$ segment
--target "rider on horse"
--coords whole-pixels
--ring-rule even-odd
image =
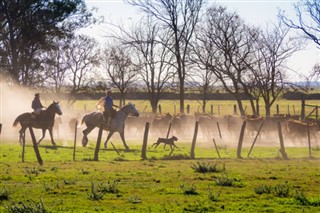
[[[32,118],[36,118],[37,114],[38,116],[42,110],[43,107],[44,109],[44,107],[41,102],[40,99],[40,94],[38,93],[36,93],[31,106],[34,111],[32,114]]]
[[[116,105],[114,105],[113,100],[112,96],[111,98],[112,92],[113,91],[109,90],[106,92],[106,96],[101,98],[98,103],[97,106],[99,106],[103,101],[104,105],[104,110],[103,114],[105,119],[107,121],[107,125],[109,128],[111,120],[116,111],[113,107],[119,107]]]

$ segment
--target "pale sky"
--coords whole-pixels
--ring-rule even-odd
[[[278,10],[284,10],[287,15],[291,18],[295,18],[295,12],[293,6],[294,3],[299,2],[296,0],[216,0],[218,1],[208,0],[207,7],[215,3],[226,6],[229,11],[236,11],[247,23],[264,27],[268,24],[276,22],[277,18]],[[106,21],[110,22],[111,21],[115,23],[120,22],[124,23],[131,22],[136,23],[142,14],[134,7],[125,3],[121,0],[85,0],[89,10],[93,7],[98,8],[97,15],[104,16]],[[310,72],[315,63],[320,63],[320,49],[317,49],[315,44],[310,42],[306,49],[295,53],[289,61],[288,66],[299,73],[303,73],[306,75]],[[93,35],[98,38],[102,38],[106,33],[106,27],[102,25],[97,27],[94,27],[88,31],[91,36]],[[295,76],[294,81],[304,80]]]

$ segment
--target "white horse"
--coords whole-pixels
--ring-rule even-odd
[[[86,147],[88,140],[87,136],[94,128],[102,126],[104,130],[109,131],[109,133],[106,140],[104,144],[105,149],[108,141],[115,132],[119,132],[121,138],[126,150],[129,150],[129,148],[126,144],[124,134],[125,121],[129,114],[138,117],[139,113],[133,104],[129,103],[116,112],[112,119],[110,123],[110,128],[107,128],[105,118],[104,120],[103,113],[101,112],[93,112],[85,115],[82,119],[81,124],[85,123],[87,128],[83,131],[83,136],[82,143],[83,147]]]

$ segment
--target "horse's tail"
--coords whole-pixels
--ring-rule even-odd
[[[88,115],[84,115],[79,126],[80,126],[84,123],[87,116]]]
[[[13,128],[14,126],[15,128],[20,121],[21,117],[21,115],[19,115],[15,120],[13,124]]]

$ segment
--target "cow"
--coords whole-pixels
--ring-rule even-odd
[[[314,137],[316,140],[316,136],[320,129],[319,130],[319,126],[318,122],[306,122],[298,120],[291,119],[286,122],[285,130],[286,136],[294,142],[304,140],[308,135],[308,128],[309,130],[310,137]]]

